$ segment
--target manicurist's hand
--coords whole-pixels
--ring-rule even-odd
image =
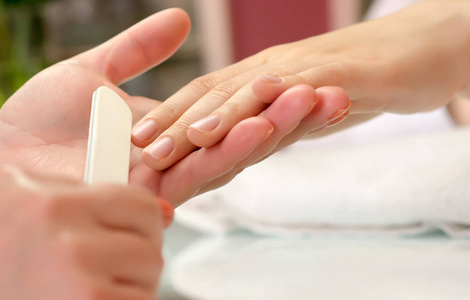
[[[352,100],[349,119],[336,129],[369,119],[382,112],[411,113],[431,110],[445,105],[458,93],[470,88],[470,37],[470,1],[427,0],[385,18],[363,23],[341,30],[292,43],[270,48],[231,66],[196,79],[144,117],[134,129],[133,143],[140,147],[145,147],[143,156],[146,164],[157,170],[165,169],[198,147],[209,147],[221,141],[233,126],[242,120],[257,115],[286,90],[298,84],[307,84],[315,88],[326,86],[336,86],[344,88]],[[344,112],[346,107],[337,107]],[[323,132],[332,132],[334,128]]]
[[[142,188],[113,185],[89,186],[69,178],[28,171],[9,165],[0,166],[0,299],[35,300],[57,300],[62,299],[75,300],[154,300],[162,265],[161,248],[162,238],[162,211],[153,194]]]

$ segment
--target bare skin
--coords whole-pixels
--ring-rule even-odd
[[[118,85],[160,63],[176,51],[186,38],[190,25],[188,15],[179,9],[170,9],[153,15],[107,42],[96,48],[53,66],[36,75],[11,97],[0,111],[0,163],[7,163],[70,176],[79,180],[83,178],[92,92],[101,85],[107,86],[117,92],[130,106],[135,121],[139,120],[153,109],[159,101],[126,94]],[[299,85],[289,90],[279,97],[263,116],[257,116],[244,120],[232,128],[224,141],[213,147],[198,149],[165,170],[154,171],[142,162],[142,150],[136,147],[131,150],[130,184],[143,186],[175,206],[202,192],[219,187],[229,181],[246,167],[265,157],[289,134],[304,123],[312,128],[321,127],[337,109],[349,106],[349,97],[338,88],[325,87],[315,91],[312,87]]]
[[[399,12],[383,18],[358,24],[345,29],[291,43],[270,48],[231,66],[196,79],[144,117],[138,126],[149,120],[155,123],[153,135],[148,133],[143,138],[134,132],[133,142],[136,146],[144,147],[143,158],[146,164],[156,170],[164,169],[176,162],[198,147],[209,147],[218,143],[234,125],[246,118],[259,114],[278,96],[287,89],[299,84],[307,84],[315,88],[323,86],[341,86],[352,100],[349,118],[340,125],[326,130],[321,134],[327,134],[364,121],[384,112],[408,114],[432,110],[450,103],[457,121],[463,123],[465,119],[470,119],[466,113],[462,113],[462,104],[452,100],[458,95],[468,94],[470,87],[470,57],[467,52],[470,47],[470,1],[425,0]],[[156,155],[159,141],[164,138],[171,139],[174,149],[163,157]],[[302,136],[296,133],[295,137],[285,137],[286,145]]]
[[[0,167],[0,255],[2,268],[0,268],[0,299],[29,299],[33,300],[60,299],[80,300],[105,299],[132,300],[154,300],[162,267],[161,247],[162,243],[162,214],[158,203],[150,192],[142,188],[113,185],[88,186],[78,181],[65,177],[23,170],[9,165]]]

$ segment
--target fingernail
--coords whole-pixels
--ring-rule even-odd
[[[173,140],[169,137],[164,137],[162,138],[157,140],[152,144],[145,149],[145,152],[149,153],[149,154],[157,160],[160,160],[165,158],[172,152],[174,148],[174,144]]]
[[[271,83],[275,83],[276,84],[284,82],[282,78],[267,74],[262,74],[261,77],[264,81]]]
[[[260,144],[267,140],[273,132],[274,131],[274,127],[271,128],[271,129],[266,132],[264,136],[260,142]]]
[[[133,129],[132,134],[134,137],[138,139],[143,141],[147,140],[151,138],[157,133],[158,129],[158,127],[155,121],[151,119],[148,119],[139,124]]]
[[[169,227],[171,224],[174,218],[174,209],[172,205],[168,202],[162,199],[158,199],[160,204],[163,222],[163,226],[165,229]]]
[[[340,109],[339,109],[327,119],[327,123],[329,123],[349,112],[349,105],[348,107]]]
[[[326,127],[334,126],[335,125],[341,122],[345,119],[346,119],[349,114],[349,110],[346,110],[343,114],[332,120],[327,123]]]
[[[201,132],[208,132],[213,130],[219,125],[221,120],[219,116],[217,115],[211,115],[209,116],[204,118],[190,125],[190,127],[195,129]]]

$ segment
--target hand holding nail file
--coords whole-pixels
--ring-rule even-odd
[[[109,88],[103,86],[94,91],[92,102],[88,143],[88,149],[84,181],[89,184],[104,183],[109,183],[128,184],[129,165],[130,155],[130,142],[132,122],[132,114],[129,107],[122,98]]]
[[[107,183],[128,184],[129,165],[130,157],[132,117],[130,109],[123,99],[113,91],[106,87],[100,87],[93,94],[89,133],[87,155],[84,181],[88,184]],[[172,205],[162,199],[158,198],[162,212],[163,224],[166,229],[171,223],[174,216],[174,209]]]

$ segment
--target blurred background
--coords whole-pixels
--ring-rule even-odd
[[[128,93],[163,100],[196,77],[244,58],[272,45],[293,41],[349,25],[360,20],[371,1],[367,0],[178,0],[0,0],[0,105],[31,77],[44,68],[100,44],[143,18],[168,7],[180,7],[187,11],[191,17],[193,26],[189,37],[181,49],[168,61],[139,77],[127,83],[123,87]]]

